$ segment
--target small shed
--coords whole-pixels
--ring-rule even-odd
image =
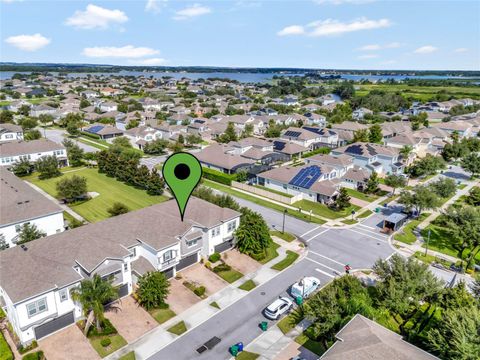
[[[397,213],[392,213],[388,218],[384,219],[383,228],[386,230],[391,231],[395,231],[399,229],[405,222],[407,218],[407,214]]]

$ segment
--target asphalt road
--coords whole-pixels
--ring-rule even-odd
[[[53,129],[48,129],[38,128],[42,135],[48,139],[56,143],[61,144],[64,140],[66,136],[66,132],[65,130]],[[86,152],[95,152],[99,151],[98,149],[94,147],[80,142],[75,140],[76,139],[72,139],[78,146]]]
[[[383,218],[389,214],[385,213],[375,214],[363,224],[359,224],[349,229],[328,228],[309,223],[287,216],[285,223],[285,230],[301,237],[306,244],[309,251],[307,256],[296,264],[278,274],[268,282],[254,289],[243,298],[217,314],[202,324],[186,333],[149,358],[153,360],[174,359],[178,360],[203,359],[229,359],[228,347],[240,341],[247,345],[262,333],[258,326],[259,322],[267,320],[262,316],[262,310],[275,299],[279,296],[288,296],[286,290],[294,283],[304,276],[314,276],[320,279],[322,284],[327,283],[344,271],[344,265],[348,263],[354,268],[370,268],[378,258],[387,258],[394,252],[387,241],[387,237],[380,233],[380,228],[375,225],[380,224]],[[283,214],[260,206],[241,199],[237,199],[239,203],[261,213],[271,227],[281,229]],[[198,348],[214,336],[221,338],[221,342],[213,349],[200,354],[195,351]],[[270,326],[275,322],[269,321]]]

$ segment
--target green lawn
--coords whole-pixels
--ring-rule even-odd
[[[270,192],[276,194],[290,198],[291,198],[293,197],[294,196],[280,191],[274,190],[264,186],[258,185],[254,185],[254,187]]]
[[[286,316],[277,323],[278,328],[281,330],[283,334],[286,334],[292,330],[301,320],[301,318],[293,313]]]
[[[136,359],[134,351],[132,351],[128,353],[119,358],[119,360],[134,360]]]
[[[313,217],[310,221],[310,216],[274,203],[237,191],[230,187],[211,181],[207,179],[203,179],[203,183],[207,186],[225,193],[254,203],[277,211],[283,213],[286,209],[288,215],[301,219],[301,220],[313,222],[314,223],[323,224],[327,221]]]
[[[255,288],[256,286],[255,282],[252,280],[248,280],[245,282],[240,286],[239,285],[239,289],[247,291],[249,291]]]
[[[235,359],[238,360],[253,360],[257,359],[260,355],[258,354],[246,351],[242,351],[237,355]]]
[[[412,244],[416,241],[416,237],[413,231],[422,221],[430,215],[429,213],[423,213],[418,219],[409,221],[402,229],[401,231],[394,235],[394,239],[401,242],[408,244]]]
[[[7,342],[4,337],[3,333],[1,331],[0,333],[0,359],[3,360],[13,360],[14,358],[13,354]]]
[[[176,315],[175,312],[168,308],[164,309],[158,308],[156,309],[152,309],[148,310],[148,311],[153,318],[160,324],[162,324]]]
[[[262,264],[265,264],[275,258],[278,257],[279,253],[278,255],[277,249],[281,246],[273,241],[272,243],[266,250],[266,257],[258,261]]]
[[[84,168],[78,171],[73,171],[56,178],[44,180],[39,180],[36,174],[23,178],[38,186],[51,195],[56,197],[56,184],[61,178],[68,177],[75,175],[82,176],[87,178],[87,187],[89,192],[97,192],[99,195],[87,201],[69,205],[73,210],[90,222],[95,222],[103,220],[111,216],[106,210],[111,207],[114,202],[120,202],[124,204],[131,210],[135,210],[165,201],[168,198],[164,196],[152,196],[147,194],[146,191],[127,185],[113,178],[108,177],[104,174],[101,174],[95,169]]]
[[[357,190],[346,188],[347,191],[350,196],[364,201],[371,202],[379,198],[378,197],[377,195],[370,194],[366,194]]]
[[[118,334],[103,336],[99,336],[88,338],[92,346],[102,358],[110,354],[124,346],[128,344],[123,337]],[[103,347],[101,344],[101,339],[109,338],[111,340],[111,344],[107,347]]]
[[[166,330],[176,335],[180,335],[187,331],[186,325],[185,325],[184,321],[181,321],[168,329]]]
[[[371,215],[372,213],[372,211],[371,210],[367,210],[357,216],[355,217],[360,218],[365,218]]]
[[[357,221],[353,219],[345,219],[347,220],[342,220],[341,222],[347,225],[352,225],[357,223]]]
[[[398,194],[396,194],[390,197],[388,197],[382,201],[381,201],[379,205],[383,206],[384,205],[389,203],[395,200],[401,195]]]
[[[243,277],[243,274],[236,270],[234,270],[233,268],[230,270],[218,272],[214,273],[216,274],[229,283],[232,283],[239,279]]]
[[[280,271],[286,268],[292,264],[299,256],[299,254],[289,250],[286,251],[287,256],[282,260],[276,264],[271,267],[272,269]]]
[[[310,339],[308,335],[310,331],[308,327],[303,333],[295,338],[295,342],[296,342],[312,352],[319,356],[321,356],[326,350],[323,344],[319,342]]]
[[[296,239],[296,236],[286,232],[282,233],[281,231],[273,231],[274,230],[270,231],[270,233],[271,236],[275,236],[284,240],[285,241],[290,242]]]
[[[305,211],[311,211],[315,214],[329,219],[335,219],[344,217],[350,215],[352,210],[358,211],[360,208],[359,206],[353,205],[341,211],[336,211],[331,209],[327,206],[323,204],[306,200],[303,200],[296,202],[292,205],[299,208]]]
[[[106,148],[105,146],[99,145],[99,144],[88,141],[83,138],[77,138],[76,140],[81,143],[91,146],[98,149],[99,150],[105,150]]]

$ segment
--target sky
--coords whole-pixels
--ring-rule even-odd
[[[42,0],[0,0],[0,62],[78,63],[128,65],[263,67],[340,69],[480,70],[480,1],[297,0],[285,1],[230,0],[214,1],[136,0],[111,1]]]

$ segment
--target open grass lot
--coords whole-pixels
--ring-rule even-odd
[[[300,208],[305,211],[312,211],[312,213],[329,219],[335,219],[344,217],[350,215],[352,210],[359,211],[360,207],[353,205],[341,211],[336,211],[331,209],[327,206],[323,204],[306,200],[302,200],[294,203],[293,205]]]
[[[371,202],[379,198],[377,197],[379,196],[372,194],[366,194],[357,190],[346,188],[347,192],[350,196],[364,201]]]
[[[164,309],[158,308],[157,309],[153,309],[149,310],[148,311],[153,318],[160,324],[164,323],[165,322],[176,315],[174,311],[173,311],[168,308]]]
[[[239,289],[247,291],[249,291],[255,288],[256,286],[255,282],[252,280],[248,280],[245,282],[240,286],[239,285]]]
[[[296,239],[296,237],[295,236],[291,234],[286,232],[282,233],[281,231],[273,231],[273,230],[269,232],[271,236],[275,236],[285,241],[290,242]]]
[[[120,202],[124,204],[131,210],[135,210],[165,201],[168,198],[164,196],[153,196],[149,195],[144,191],[125,184],[113,178],[108,177],[104,174],[98,173],[97,169],[92,169],[84,168],[77,171],[68,172],[60,177],[44,180],[40,180],[35,174],[24,179],[38,186],[51,195],[56,197],[56,183],[61,179],[65,177],[70,177],[74,175],[82,176],[87,178],[87,187],[89,192],[95,192],[100,194],[88,201],[71,204],[70,207],[76,212],[90,222],[97,222],[110,217],[107,209],[111,207],[114,202]]]
[[[280,271],[284,270],[286,268],[295,262],[295,261],[299,256],[299,254],[289,250],[286,251],[287,256],[282,260],[271,267],[272,269]]]
[[[416,241],[416,237],[413,231],[422,221],[430,215],[429,213],[423,213],[418,219],[409,221],[398,233],[394,235],[394,239],[401,242],[408,244],[412,244]]]
[[[174,325],[168,329],[166,330],[176,335],[180,335],[187,331],[186,325],[185,325],[184,321],[182,321]]]
[[[99,336],[88,338],[92,346],[102,358],[110,354],[124,346],[128,344],[123,337],[118,334],[103,336]],[[107,347],[101,346],[101,339],[109,338],[111,340],[111,344]]]
[[[419,100],[427,101],[434,97],[438,92],[443,90],[455,98],[467,98],[480,99],[480,87],[435,86],[410,86],[406,84],[396,84],[392,85],[382,84],[368,84],[364,85],[360,85],[355,95],[363,96],[368,94],[372,90],[382,90],[388,92],[400,92],[405,97],[412,97]]]
[[[426,241],[428,237],[428,231],[431,230],[430,238],[427,249],[437,251],[441,253],[455,257],[460,258],[462,254],[456,249],[453,246],[451,236],[446,230],[445,228],[434,224],[431,224],[422,230],[422,235]],[[480,252],[478,252],[475,258],[476,262],[480,262]],[[465,259],[469,253],[468,249],[463,252],[463,258]],[[421,246],[425,247],[425,244]]]
[[[287,210],[287,214],[305,221],[309,221],[314,223],[323,224],[327,221],[313,217],[310,221],[310,216],[306,214],[299,213],[299,212],[271,202],[266,200],[261,199],[257,197],[249,195],[239,191],[237,191],[232,188],[213,181],[207,179],[203,179],[203,183],[204,185],[230,195],[237,197],[280,212]]]

